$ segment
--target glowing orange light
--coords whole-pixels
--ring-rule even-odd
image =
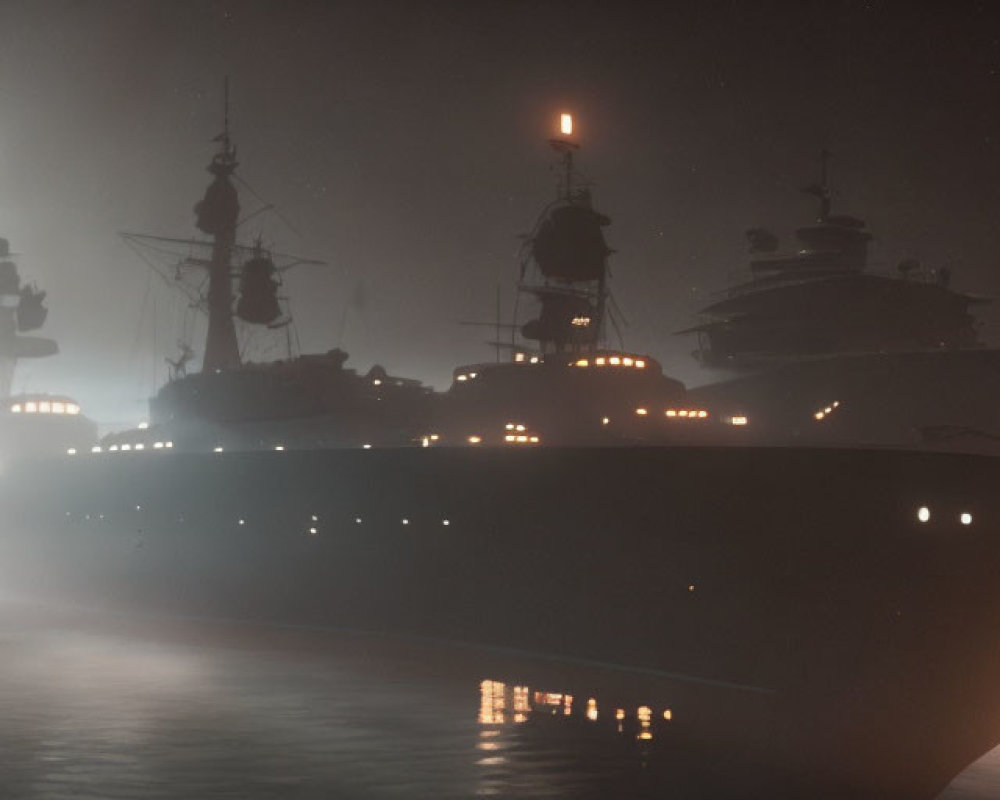
[[[635,367],[639,369],[641,369],[645,368],[646,364],[644,360],[637,359],[635,362]]]
[[[635,413],[640,416],[646,416],[648,412],[649,411],[645,408],[640,407],[635,410]]]
[[[624,357],[622,360],[623,365],[626,366],[633,366],[633,359],[629,357]]]
[[[468,443],[473,445],[481,443],[482,439],[479,435],[471,435],[467,437]]]
[[[588,359],[580,359],[575,362],[575,363],[577,367],[587,367],[589,364]]]
[[[615,718],[620,721],[625,718],[625,710],[619,707],[616,711]]]
[[[560,116],[560,130],[563,135],[568,136],[573,134],[573,119],[571,114],[567,113],[562,113]]]
[[[609,358],[609,363],[612,365],[620,365],[621,361],[620,357],[614,356]]]
[[[677,416],[677,411],[674,409],[668,409],[665,411],[665,415],[672,418]]]
[[[670,722],[673,718],[672,711],[669,707],[663,711],[663,719]]]
[[[603,357],[599,357],[594,360],[595,365],[600,366],[604,366],[607,360]]]

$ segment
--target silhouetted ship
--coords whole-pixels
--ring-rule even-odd
[[[63,454],[68,450],[88,448],[97,440],[96,425],[82,414],[79,404],[70,397],[35,392],[11,395],[14,374],[18,360],[50,357],[59,351],[56,342],[48,338],[21,335],[40,329],[45,323],[48,311],[44,303],[46,294],[33,283],[23,283],[8,241],[0,237],[0,459],[6,460]]]
[[[214,177],[195,209],[197,228],[210,239],[179,239],[130,233],[122,235],[126,242],[209,318],[201,371],[189,375],[188,367],[195,354],[188,342],[182,342],[179,358],[170,361],[171,378],[150,401],[149,426],[108,436],[103,445],[111,450],[164,447],[195,450],[354,446],[413,442],[425,429],[429,415],[430,390],[418,381],[392,376],[376,365],[365,376],[345,367],[348,355],[338,348],[322,354],[292,355],[291,317],[281,294],[283,273],[297,265],[322,263],[274,252],[264,246],[259,235],[250,245],[237,242],[241,203],[233,179],[238,164],[229,130],[227,97],[224,131],[215,139],[220,145],[207,169]],[[253,362],[242,358],[236,320],[251,336],[260,331],[286,336],[286,357],[275,361]]]
[[[827,175],[828,152],[822,152],[822,180],[804,190],[818,198],[819,212],[815,222],[796,230],[797,247],[792,254],[777,254],[779,242],[775,235],[762,227],[748,230],[747,236],[752,256],[750,263],[751,280],[729,288],[727,297],[699,311],[708,321],[683,332],[699,334],[698,357],[708,365],[735,369],[764,367],[782,359],[878,352],[971,348],[980,344],[971,307],[987,300],[956,292],[949,287],[951,276],[949,268],[928,270],[912,259],[898,264],[896,276],[879,275],[869,270],[868,251],[872,235],[861,218],[831,212],[831,192]]]
[[[389,375],[377,365],[363,375],[346,368],[347,352],[292,356],[289,315],[283,306],[281,274],[306,260],[271,252],[258,240],[248,246],[237,243],[240,209],[234,178],[238,159],[228,131],[228,113],[218,150],[207,168],[214,178],[195,210],[198,229],[212,239],[177,239],[128,233],[124,239],[209,317],[201,372],[187,374],[194,352],[185,342],[179,359],[171,361],[171,378],[151,401],[149,426],[108,435],[102,446],[107,449],[225,450],[395,446],[492,445],[581,444],[707,440],[727,437],[730,419],[713,419],[706,409],[692,406],[681,383],[666,376],[655,358],[605,346],[608,324],[615,325],[608,281],[608,248],[602,232],[611,220],[593,208],[590,191],[576,177],[572,160],[577,146],[567,135],[549,141],[562,158],[562,178],[556,200],[544,209],[525,244],[518,293],[536,302],[537,317],[513,328],[511,341],[492,344],[511,352],[510,358],[458,367],[449,391],[438,394],[417,380]],[[243,360],[235,321],[245,328],[286,332],[287,358],[259,363]]]
[[[538,301],[538,314],[517,330],[533,347],[511,342],[511,360],[461,367],[443,397],[381,374],[360,376],[343,369],[343,355],[302,357],[271,365],[241,364],[231,326],[230,272],[262,288],[256,320],[274,319],[275,272],[269,264],[234,271],[231,254],[266,255],[235,246],[234,152],[225,133],[199,219],[213,240],[196,268],[209,269],[209,339],[201,375],[178,375],[154,400],[153,424],[83,453],[3,472],[0,501],[11,522],[0,541],[0,586],[6,594],[42,595],[98,607],[375,631],[486,649],[503,660],[490,676],[510,683],[554,684],[580,698],[599,695],[602,703],[670,709],[669,734],[657,739],[686,753],[669,779],[692,797],[933,797],[952,776],[999,740],[1000,613],[998,463],[986,457],[887,450],[727,446],[752,430],[754,421],[701,408],[647,356],[604,347],[601,332],[608,320],[606,220],[574,185],[568,133],[556,144],[567,163],[566,182],[532,234],[521,289]],[[637,736],[651,733],[648,720],[638,719]]]
[[[758,435],[777,442],[802,441],[849,444],[884,444],[995,452],[1000,431],[1000,351],[982,346],[972,308],[989,300],[952,290],[949,268],[927,269],[912,259],[899,264],[895,275],[881,275],[869,270],[868,251],[872,236],[862,219],[831,213],[831,192],[827,177],[828,152],[822,152],[822,180],[804,190],[819,199],[819,213],[814,223],[797,229],[797,251],[781,256],[776,236],[761,227],[749,230],[751,280],[731,286],[724,298],[701,310],[702,323],[679,333],[698,335],[696,357],[706,365],[744,373],[743,377],[700,387],[693,392],[700,402],[719,409],[736,409],[752,418]]]

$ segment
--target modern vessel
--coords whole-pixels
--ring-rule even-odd
[[[708,383],[693,391],[699,402],[750,414],[760,434],[774,441],[907,446],[996,452],[995,438],[1000,432],[1000,351],[983,345],[972,309],[990,300],[953,290],[949,268],[927,269],[914,260],[902,261],[891,276],[870,269],[868,251],[872,236],[862,219],[832,212],[827,152],[823,151],[821,181],[804,189],[820,201],[816,219],[797,230],[794,253],[778,254],[778,238],[768,230],[753,227],[747,233],[751,256],[749,280],[736,282],[721,299],[701,310],[702,323],[679,332],[698,335],[696,357],[707,367],[742,373],[739,377]]]
[[[698,312],[706,321],[681,333],[698,333],[699,345],[695,355],[706,365],[736,369],[757,369],[783,359],[838,355],[965,349],[981,346],[971,308],[989,299],[956,292],[950,287],[951,271],[946,267],[928,269],[912,258],[899,264],[894,275],[877,274],[869,266],[869,245],[873,238],[862,219],[832,212],[832,191],[828,175],[829,152],[821,151],[821,179],[803,190],[818,199],[819,207],[814,221],[797,229],[792,253],[779,253],[779,238],[764,227],[747,230],[750,280],[736,283],[725,291],[725,297]]]
[[[342,354],[291,359],[275,365],[242,365],[227,326],[235,209],[230,177],[236,157],[226,134],[212,167],[214,181],[199,214],[215,208],[226,224],[207,223],[211,242],[209,308],[223,312],[223,322],[211,325],[202,374],[178,377],[156,397],[150,428],[127,432],[97,448],[5,472],[0,495],[7,523],[0,544],[0,592],[120,611],[185,615],[408,636],[520,659],[491,677],[513,686],[524,680],[626,707],[644,733],[639,708],[670,709],[668,748],[682,739],[688,755],[670,781],[710,797],[933,797],[955,774],[1000,740],[998,539],[1000,462],[988,457],[883,449],[755,446],[738,438],[753,427],[700,407],[650,359],[601,342],[608,306],[603,218],[570,179],[531,239],[541,278],[524,273],[524,290],[541,301],[539,315],[519,329],[535,348],[512,346],[510,362],[462,366],[444,396],[378,373],[362,377],[344,370]],[[589,246],[578,256],[587,269],[555,269],[545,242],[560,242],[564,222]],[[391,389],[399,402],[387,421],[375,415]],[[183,418],[197,409],[200,440]]]

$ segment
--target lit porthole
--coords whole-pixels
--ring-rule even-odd
[[[931,516],[929,508],[925,506],[921,506],[917,512],[917,518],[920,522],[925,523],[929,521]]]
[[[961,524],[966,526],[971,525],[973,521],[973,517],[971,513],[967,512],[963,512],[960,516],[960,520]]]

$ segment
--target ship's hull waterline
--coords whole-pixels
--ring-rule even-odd
[[[536,676],[493,676],[542,680],[546,672],[568,680],[567,665],[614,665],[636,701],[667,702],[689,735],[743,755],[772,794],[795,784],[813,796],[933,797],[953,775],[1000,740],[1000,615],[999,461],[985,457],[888,451],[757,448],[406,449],[189,454],[161,452],[85,455],[5,467],[1,489],[6,518],[0,567],[4,595],[30,594],[97,607],[380,631],[505,648],[538,657]],[[601,686],[577,685],[583,696]]]

